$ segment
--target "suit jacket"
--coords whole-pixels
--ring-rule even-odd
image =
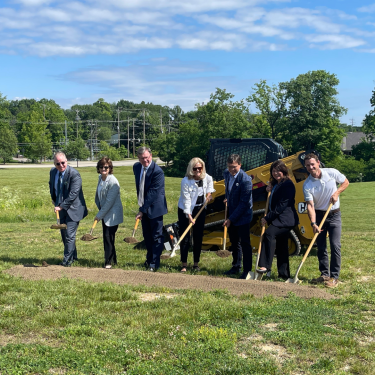
[[[164,215],[168,212],[167,208],[167,204],[165,194],[165,183],[164,174],[161,168],[154,162],[152,162],[149,167],[145,178],[144,197],[144,202],[143,206],[139,208],[140,212],[147,215],[151,219]],[[137,192],[137,197],[139,192],[140,176],[142,168],[142,163],[138,162],[133,165],[133,170],[135,177],[136,186]]]
[[[285,181],[277,184],[274,191],[272,195],[271,204],[268,212],[265,218],[268,224],[272,224],[276,227],[293,227],[298,225],[299,221],[297,213],[295,207],[295,195],[296,191],[294,183],[290,179],[286,179]]]
[[[86,217],[88,213],[82,189],[82,182],[81,177],[78,171],[68,165],[65,171],[62,183],[62,202],[60,205],[61,208],[67,212],[70,218],[74,221],[79,221]],[[49,184],[51,198],[55,205],[56,200],[55,185],[55,178],[58,171],[55,167],[50,170],[50,177]]]
[[[95,198],[95,202],[99,210],[100,210],[96,216],[101,220],[102,218],[105,225],[109,227],[121,224],[123,221],[123,208],[120,196],[120,186],[118,181],[114,175],[108,175],[104,185],[99,194],[98,193],[98,189],[97,187]],[[101,181],[101,175],[99,175],[98,188]]]
[[[224,170],[225,190],[225,196],[227,200],[228,210],[228,218],[234,226],[238,226],[246,224],[252,221],[252,183],[250,175],[249,177],[241,168],[233,185],[230,194],[228,190],[230,175],[228,170]]]

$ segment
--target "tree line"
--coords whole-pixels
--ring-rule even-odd
[[[375,144],[374,140],[375,124],[375,90],[370,100],[372,110],[364,116],[362,128],[340,123],[340,117],[347,113],[347,109],[341,106],[337,98],[339,81],[336,75],[323,70],[317,70],[301,74],[289,81],[269,85],[264,79],[253,86],[248,97],[237,101],[233,100],[234,95],[218,87],[207,103],[196,105],[194,110],[185,112],[178,106],[171,107],[142,102],[138,104],[121,99],[118,103],[108,103],[101,99],[92,104],[76,105],[64,110],[52,100],[43,100],[26,99],[9,101],[0,94],[0,156],[4,162],[21,149],[25,156],[35,161],[51,155],[53,150],[62,149],[70,156],[79,159],[89,158],[93,141],[97,146],[98,156],[105,153],[115,160],[127,156],[128,138],[131,149],[147,144],[166,164],[165,173],[171,176],[182,176],[191,157],[196,156],[206,159],[210,138],[272,138],[281,144],[290,154],[302,150],[314,149],[320,152],[326,166],[339,168],[352,181],[366,181],[375,180]],[[340,144],[347,131],[363,131],[365,136],[361,143],[353,147],[352,156],[343,155]],[[120,142],[107,142],[120,131]],[[130,129],[128,136],[128,122]]]

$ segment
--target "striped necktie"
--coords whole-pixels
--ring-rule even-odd
[[[62,190],[62,172],[59,172],[58,178],[57,191],[57,204],[60,204],[62,199],[61,200]]]
[[[142,207],[144,203],[144,193],[145,179],[147,171],[147,170],[144,166],[143,171],[143,172],[141,180],[139,187],[138,202],[139,207]]]

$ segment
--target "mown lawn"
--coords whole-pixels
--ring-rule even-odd
[[[351,184],[342,197],[343,225],[342,247],[343,263],[341,278],[342,284],[332,292],[339,298],[328,301],[315,299],[303,300],[291,295],[285,299],[270,297],[256,299],[249,295],[234,297],[223,291],[208,293],[196,291],[179,291],[163,288],[134,287],[95,283],[66,279],[54,281],[25,281],[0,272],[0,374],[251,374],[375,374],[375,273],[374,269],[375,209],[372,203],[375,193],[375,183]],[[4,270],[20,264],[31,263],[39,264],[44,260],[54,265],[62,260],[62,248],[58,231],[48,229],[55,219],[48,192],[49,170],[36,169],[0,169],[0,269]],[[133,176],[130,167],[115,168],[115,174],[120,182],[126,222],[118,230],[117,247],[119,267],[125,269],[142,269],[145,251],[134,249],[122,241],[123,237],[130,236],[137,207]],[[80,225],[78,237],[88,232],[96,213],[94,200],[97,178],[95,168],[81,168],[84,192],[91,213]],[[79,266],[103,267],[103,247],[100,239],[94,242],[78,242]],[[201,274],[219,275],[230,267],[230,258],[222,259],[211,253],[203,253]],[[176,221],[180,179],[166,178],[169,213],[165,218],[165,223]],[[317,260],[313,252],[301,270],[299,278],[305,282],[318,275]],[[179,261],[178,257],[162,262],[161,272],[178,272]],[[141,300],[141,293],[160,292],[164,297],[146,302]],[[302,257],[290,259],[293,275]],[[136,237],[142,238],[140,229]],[[96,232],[101,235],[100,226]],[[173,293],[174,298],[166,298]]]

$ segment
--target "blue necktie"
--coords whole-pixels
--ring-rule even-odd
[[[57,204],[60,204],[61,202],[62,188],[61,184],[62,186],[62,172],[59,172],[57,188]]]

